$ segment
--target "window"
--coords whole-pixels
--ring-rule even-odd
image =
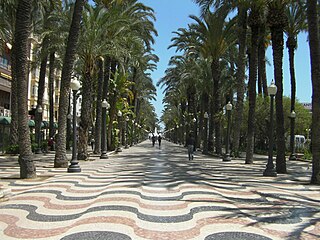
[[[32,91],[31,95],[34,97],[35,96],[37,96],[38,87],[35,85],[32,86]]]

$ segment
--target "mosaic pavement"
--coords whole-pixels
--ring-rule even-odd
[[[185,239],[230,240],[255,239],[259,240],[282,239],[320,239],[320,186],[309,185],[311,166],[305,162],[288,162],[288,174],[273,178],[261,177],[267,160],[256,160],[254,165],[245,165],[241,159],[226,162],[197,153],[193,161],[188,161],[186,149],[164,141],[161,149],[151,146],[151,142],[147,141],[115,155],[111,155],[108,160],[101,160],[97,157],[91,157],[95,161],[80,162],[82,173],[67,173],[65,169],[53,169],[53,155],[43,156],[36,161],[38,178],[33,180],[18,180],[19,169],[16,159],[0,157],[0,187],[12,191],[8,201],[0,200],[0,239],[48,239],[77,240],[100,239],[125,240],[129,239],[176,240]]]

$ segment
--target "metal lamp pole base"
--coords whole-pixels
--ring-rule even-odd
[[[68,166],[67,172],[72,173],[77,172],[81,172],[81,167],[80,169],[79,163],[77,159],[77,135],[76,116],[76,95],[77,91],[75,90],[73,90],[73,136],[72,155],[72,159],[71,159],[69,167]]]
[[[289,158],[289,160],[296,160],[297,158],[296,159],[296,154],[294,153],[292,153]]]
[[[108,159],[108,156],[106,152],[102,152],[101,157],[100,155],[100,159]]]
[[[68,172],[70,173],[77,172],[81,172],[81,169],[78,163],[79,163],[76,159],[72,159],[68,168]]]
[[[122,148],[120,147],[119,146],[116,150],[116,152],[122,152]]]
[[[227,154],[223,157],[223,161],[227,162],[232,160],[231,159],[229,152],[228,154]]]
[[[265,169],[264,173],[263,171],[263,176],[272,177],[276,177],[277,175],[277,173],[274,168],[269,168],[271,169],[266,168],[268,169]]]

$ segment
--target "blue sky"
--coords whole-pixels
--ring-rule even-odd
[[[152,73],[152,77],[155,84],[160,78],[164,76],[164,71],[166,70],[168,62],[171,56],[176,54],[175,53],[174,49],[167,50],[167,48],[170,44],[170,40],[174,35],[171,33],[182,27],[187,27],[187,24],[193,21],[188,16],[192,14],[195,15],[199,15],[199,7],[190,0],[139,0],[144,4],[153,8],[157,19],[155,26],[158,32],[158,37],[156,37],[156,42],[154,46],[155,52],[159,57],[160,59],[157,70]],[[307,34],[300,34],[298,41],[298,48],[296,52],[295,64],[296,64],[297,97],[300,102],[311,102],[311,86],[310,67],[309,46],[307,42]],[[287,49],[285,47],[284,52],[284,65],[283,69],[284,83],[284,96],[290,96],[290,83],[289,66]],[[163,95],[161,89],[157,89],[157,100],[154,104],[158,117],[160,117],[163,108],[162,101]],[[267,66],[267,72],[268,86],[273,78],[272,53],[271,47],[270,46],[267,52],[267,57],[272,66]]]

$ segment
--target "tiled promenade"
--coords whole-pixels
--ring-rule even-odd
[[[8,201],[0,201],[0,240],[23,239],[61,239],[66,240],[75,239],[79,240],[104,239],[120,240],[135,239],[170,240],[190,239],[221,240],[234,240],[248,239],[252,240],[283,239],[293,240],[298,239],[320,239],[320,186],[309,185],[311,167],[307,162],[287,162],[289,174],[273,178],[261,177],[267,160],[258,160],[252,165],[245,165],[243,160],[234,160],[227,162],[197,153],[193,161],[188,161],[186,149],[164,141],[162,148],[154,147],[147,141],[115,155],[110,155],[108,160],[100,160],[98,156],[92,157],[93,161],[81,162],[82,173],[67,173],[65,169],[52,169],[54,155],[42,156],[37,163],[38,180],[18,180],[19,168],[15,159],[0,157],[0,186],[12,191]]]

